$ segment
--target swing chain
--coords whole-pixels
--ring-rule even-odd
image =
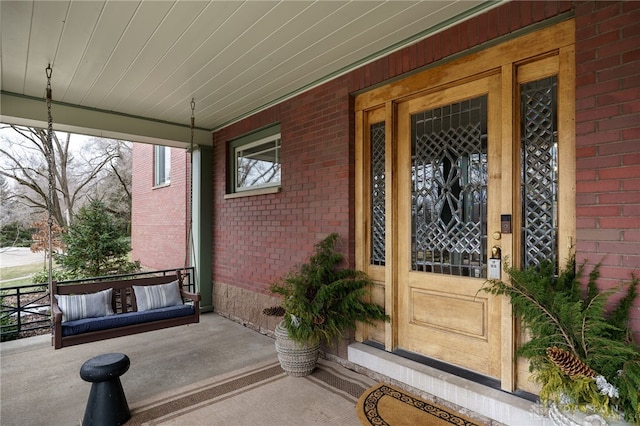
[[[191,131],[190,148],[191,152],[193,152],[194,146],[194,137],[195,117],[195,100],[196,99],[192,98],[191,103]]]
[[[190,142],[189,153],[189,158],[190,162],[189,169],[189,190],[187,195],[188,199],[186,203],[186,218],[188,222],[186,233],[186,241],[185,264],[184,262],[185,271],[190,262],[189,263],[190,254],[192,254],[193,226],[192,219],[193,197],[193,163],[194,141],[195,117],[195,100],[193,97],[190,104],[191,110]]]
[[[47,151],[48,175],[48,195],[47,200],[48,222],[48,248],[49,260],[48,275],[50,286],[52,282],[52,276],[53,238],[52,234],[53,230],[53,207],[54,185],[54,166],[55,156],[53,152],[53,140],[52,142],[53,132],[52,103],[52,91],[51,87],[52,69],[51,65],[49,63],[45,71],[47,79],[46,94],[47,113],[48,117],[47,142],[46,153]]]
[[[51,85],[52,69],[50,63],[45,71],[47,79],[46,94],[46,99],[48,119],[47,138],[47,158],[49,176],[48,177],[49,191],[47,203],[49,214],[48,220],[49,226],[49,232],[51,233],[53,219],[51,214],[52,210],[53,196],[53,162],[55,158],[53,154],[53,145],[52,140],[53,130],[52,107],[52,92]]]

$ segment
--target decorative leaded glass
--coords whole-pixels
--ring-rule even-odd
[[[521,85],[522,145],[521,155],[522,167],[521,187],[522,197],[522,217],[523,267],[539,264],[544,259],[557,263],[558,202],[557,119],[557,78],[556,76]]]
[[[370,148],[371,158],[371,180],[370,184],[371,192],[371,264],[376,265],[385,265],[385,122],[370,125],[370,136],[371,144]]]
[[[479,97],[412,115],[412,243],[411,252],[412,270],[475,277],[486,277],[486,259],[487,153],[487,96]]]

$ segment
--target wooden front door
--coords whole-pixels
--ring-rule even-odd
[[[499,215],[506,210],[500,207],[500,146],[499,118],[500,80],[496,74],[398,103],[398,232],[399,238],[398,267],[398,347],[425,355],[493,377],[500,376],[500,338],[501,302],[480,290],[487,276],[487,255],[493,246],[498,247],[500,242],[487,236],[499,230]]]
[[[570,255],[575,239],[574,27],[572,20],[526,35],[358,95],[355,106],[356,136],[356,265],[375,280],[371,300],[384,305],[392,322],[374,327],[360,327],[357,339],[375,341],[391,352],[403,349],[499,380],[503,390],[535,390],[528,381],[527,360],[514,361],[515,348],[526,336],[515,319],[508,298],[491,296],[480,290],[493,270],[506,279],[502,268],[506,262],[517,268],[532,266],[544,259],[557,261],[559,268]],[[500,265],[491,260],[500,256]]]

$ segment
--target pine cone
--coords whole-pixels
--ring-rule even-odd
[[[273,306],[275,307],[271,307],[263,309],[263,314],[269,316],[275,316],[279,317],[284,316],[285,312],[284,308],[280,306]]]
[[[578,376],[584,376],[593,378],[597,376],[597,373],[587,366],[585,363],[572,353],[554,346],[547,348],[546,353],[550,360],[571,378]]]

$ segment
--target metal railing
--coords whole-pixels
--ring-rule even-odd
[[[1,304],[0,315],[0,341],[9,340],[25,336],[34,331],[44,329],[50,329],[51,325],[50,314],[50,302],[48,284],[35,284],[27,286],[4,287],[0,292],[0,300]]]
[[[51,329],[50,292],[47,284],[34,284],[26,286],[5,287],[0,290],[0,340],[5,341],[28,336],[34,333],[42,333],[41,329]],[[196,292],[194,267],[178,268],[118,275],[95,277],[63,281],[57,283],[72,284],[139,278],[149,276],[164,276],[175,273],[177,269],[184,271],[185,279],[183,286],[191,292]]]

